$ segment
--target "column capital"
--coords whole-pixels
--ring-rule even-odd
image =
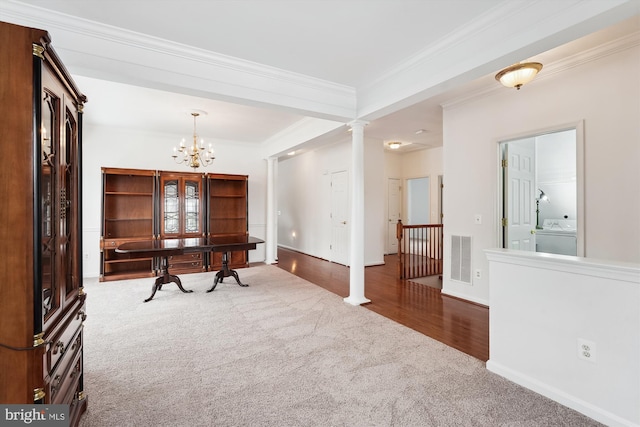
[[[348,123],[346,124],[352,129],[357,128],[362,129],[367,125],[370,123],[368,121],[360,120],[355,120]]]

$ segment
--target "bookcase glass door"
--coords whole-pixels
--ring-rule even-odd
[[[185,180],[185,219],[184,223],[185,229],[185,233],[189,234],[194,233],[200,233],[200,222],[201,224],[200,215],[200,187],[199,182],[195,181]]]
[[[164,182],[163,189],[164,199],[163,197],[164,205],[164,219],[163,217],[164,231],[164,235],[176,235],[180,234],[180,220],[179,203],[178,184],[178,180],[169,180]]]
[[[180,174],[168,172],[161,172],[161,195],[162,211],[161,238],[170,238],[200,237],[203,233],[202,204],[202,177],[197,174]]]

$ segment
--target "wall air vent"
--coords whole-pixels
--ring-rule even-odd
[[[451,272],[450,276],[452,280],[458,281],[469,284],[472,284],[471,263],[471,236],[457,236],[451,235]]]

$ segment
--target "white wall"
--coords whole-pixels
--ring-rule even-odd
[[[364,178],[365,184],[364,188],[365,238],[365,266],[384,264],[384,256],[387,239],[387,213],[386,215],[387,200],[384,196],[386,185],[384,169],[385,160],[384,147],[381,141],[365,138],[364,145]]]
[[[489,293],[489,275],[485,274],[471,285],[451,281],[449,271],[451,235],[472,236],[472,268],[487,272],[488,264],[482,249],[499,247],[498,236],[498,194],[499,182],[497,146],[500,141],[536,133],[540,130],[584,120],[585,132],[585,256],[612,260],[640,262],[640,147],[639,104],[640,79],[629,77],[640,75],[640,49],[637,45],[545,78],[544,70],[538,78],[518,91],[502,88],[485,97],[457,105],[446,106],[444,110],[444,148],[443,155],[445,175],[444,218],[445,249],[443,292],[488,305]],[[484,219],[481,225],[474,224],[474,214],[481,214]]]
[[[331,211],[331,174],[349,170],[350,158],[350,148],[347,143],[334,145],[329,148],[317,150],[294,157],[281,160],[278,164],[277,196],[278,216],[278,244],[311,255],[325,259],[330,259],[331,229],[330,215]]]
[[[331,229],[331,174],[335,172],[347,171],[351,180],[351,140],[318,149],[307,153],[280,161],[278,165],[278,226],[278,244],[324,259],[330,259]],[[382,144],[365,138],[364,146],[365,204],[365,248],[364,261],[366,266],[384,263],[383,257],[386,234],[386,223],[383,214],[386,201],[384,197],[384,156]]]
[[[491,284],[490,337],[488,369],[608,425],[615,426],[640,426],[640,264],[630,265],[584,258],[561,256],[555,257],[537,253],[508,250],[489,250]],[[589,358],[583,355],[582,343],[589,345]]]
[[[182,137],[155,133],[88,125],[83,128],[83,227],[84,277],[98,277],[100,269],[99,242],[101,230],[101,206],[102,184],[101,167],[108,167],[193,172],[186,165],[176,165],[171,155],[172,149]],[[217,157],[212,166],[198,170],[219,173],[248,175],[249,207],[249,231],[251,235],[264,239],[266,230],[266,161],[255,155],[255,145],[221,143],[213,141]],[[265,260],[264,245],[258,245],[257,249],[249,252],[249,262],[257,262]],[[90,114],[90,106],[86,106],[86,114]]]

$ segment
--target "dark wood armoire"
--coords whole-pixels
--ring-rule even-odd
[[[68,404],[71,424],[76,426],[87,405],[87,398],[83,391],[83,323],[85,319],[85,295],[82,282],[81,185],[81,161],[82,107],[86,101],[53,49],[47,31],[0,23],[0,175],[0,276],[0,402],[7,404]]]

